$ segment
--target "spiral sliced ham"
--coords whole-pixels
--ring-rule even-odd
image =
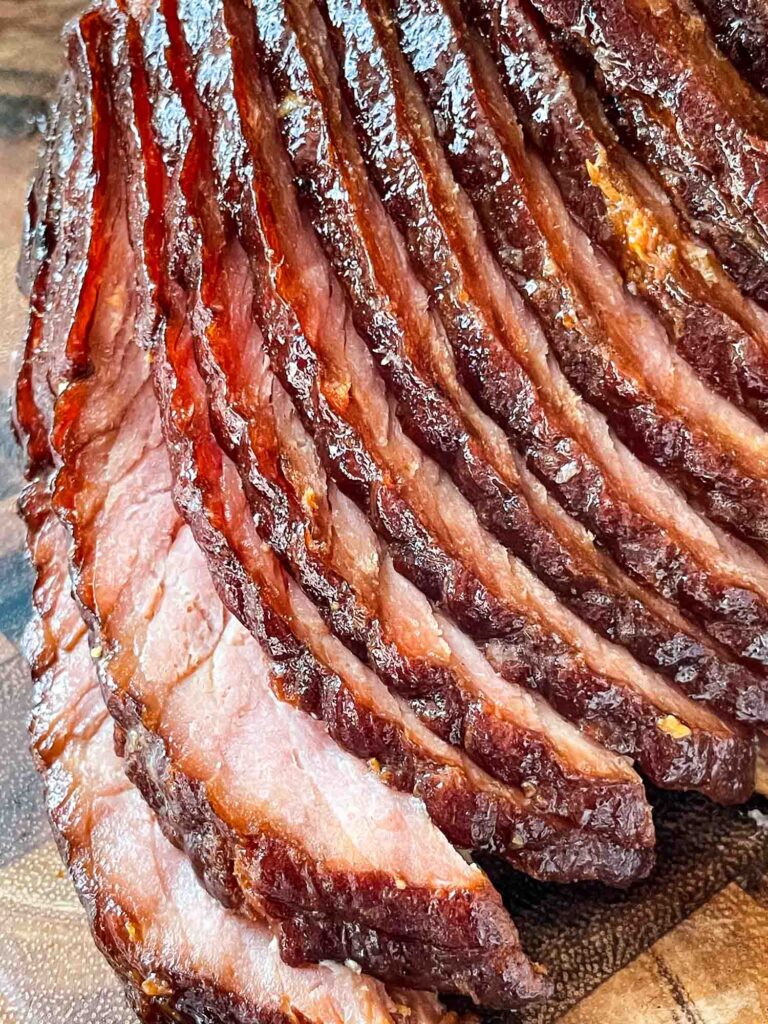
[[[654,825],[641,778],[735,804],[766,785],[761,732],[768,725],[767,315],[761,307],[765,101],[724,62],[684,0],[664,4],[528,0],[99,0],[67,30],[67,63],[28,206],[20,279],[31,300],[13,413],[30,480],[22,504],[38,579],[26,649],[36,679],[32,739],[53,828],[102,948],[143,1020],[436,1022],[442,1018],[438,992],[504,1012],[548,996],[547,973],[525,957],[512,919],[472,853],[494,856],[543,881],[595,880],[625,886],[654,864]],[[680,165],[699,154],[681,193]],[[679,95],[667,88],[681,68],[686,79]]]

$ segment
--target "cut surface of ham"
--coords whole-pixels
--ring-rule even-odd
[[[25,510],[30,532],[30,549],[36,572],[35,603],[37,614],[26,633],[25,652],[33,669],[34,689],[30,744],[45,785],[46,806],[54,834],[87,915],[94,938],[124,984],[128,1000],[143,1020],[153,1016],[191,1023],[203,1019],[220,1024],[253,1021],[287,1024],[298,1019],[316,1024],[436,1024],[444,1018],[441,1006],[433,996],[404,990],[387,991],[381,983],[343,965],[291,968],[281,961],[274,931],[263,919],[245,919],[224,908],[201,888],[189,860],[167,840],[151,810],[128,780],[115,750],[113,721],[104,707],[88,633],[69,590],[66,531],[50,510],[49,494],[39,487],[26,495]]]

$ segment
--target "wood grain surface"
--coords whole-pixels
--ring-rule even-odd
[[[562,888],[538,884],[492,864],[487,866],[502,889],[532,955],[551,965],[558,996],[553,1006],[524,1014],[525,1024],[545,1024],[556,1019],[563,1024],[768,1024],[768,804],[759,800],[736,811],[713,807],[702,798],[654,794],[661,858],[654,877],[626,894],[585,885]],[[25,746],[29,677],[16,649],[29,609],[30,574],[24,560],[22,531],[13,509],[21,478],[6,416],[0,423],[0,1024],[127,1024],[132,1019],[124,1008],[118,986],[92,946],[82,912],[65,877],[41,811],[38,784]],[[25,313],[14,279],[27,182],[32,171],[47,98],[54,90],[61,59],[60,28],[79,8],[70,0],[0,0],[0,385],[6,394],[12,379],[13,356],[22,335]]]

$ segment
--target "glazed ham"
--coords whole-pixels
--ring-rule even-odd
[[[32,752],[44,780],[47,809],[55,836],[86,912],[94,938],[126,987],[126,996],[141,1018],[220,1022],[269,1020],[281,1024],[296,1020],[325,1024],[437,1024],[444,1016],[435,997],[405,990],[387,991],[381,983],[344,965],[292,968],[281,962],[274,930],[264,918],[245,919],[222,907],[198,885],[190,861],[167,840],[151,810],[129,782],[114,748],[113,723],[104,706],[85,625],[69,592],[66,530],[51,513],[49,497],[42,488],[34,488],[25,498],[32,559],[36,570],[35,603],[37,614],[26,633],[25,648],[35,683],[31,729]]]
[[[764,483],[767,434],[751,420],[701,384],[686,363],[670,350],[663,328],[621,286],[615,273],[571,222],[566,209],[541,163],[525,155],[522,135],[481,47],[469,37],[467,26],[453,2],[420,4],[403,0],[386,7],[397,22],[402,48],[418,75],[455,175],[473,202],[500,265],[539,314],[558,362],[571,383],[603,413],[618,436],[640,457],[663,471],[715,520],[747,536],[760,538],[765,504]]]
[[[512,920],[471,853],[492,855],[541,880],[631,883],[653,865],[654,826],[641,779],[735,804],[766,785],[758,731],[768,725],[768,571],[764,559],[768,324],[757,279],[725,256],[654,163],[662,143],[676,156],[709,143],[707,118],[680,120],[679,138],[594,44],[598,24],[616,50],[650,55],[658,34],[640,0],[625,9],[636,37],[621,38],[612,0],[600,0],[579,38],[580,71],[548,35],[567,13],[561,0],[478,4],[456,0],[99,0],[68,32],[68,63],[29,203],[21,278],[30,292],[30,316],[13,411],[31,482],[23,504],[38,581],[27,649],[37,679],[33,739],[54,825],[93,920],[94,934],[145,1019],[411,1021],[439,1021],[438,991],[504,1010],[547,996],[550,982],[524,955]],[[637,74],[689,68],[691,96],[714,88],[709,43],[691,40],[680,6],[669,7],[664,47]],[[757,166],[763,102],[729,67],[718,70],[731,147],[752,131],[742,158]],[[760,190],[741,195],[725,170],[702,161],[695,173],[729,203],[718,237],[760,240]],[[607,118],[631,110],[641,128],[625,150]],[[215,920],[223,942],[212,950],[202,920]],[[584,55],[594,55],[594,80],[583,77]],[[654,159],[643,149],[653,128]]]
[[[251,295],[232,255],[223,264],[224,273],[216,277],[222,255],[210,254],[204,258],[204,278],[217,300],[206,309],[212,324],[198,343],[205,353],[199,363],[210,380],[214,417],[233,457],[246,454],[244,481],[262,536],[287,559],[306,590],[322,603],[335,631],[354,652],[362,639],[370,662],[411,701],[424,720],[445,738],[460,740],[482,765],[515,787],[531,783],[529,765],[537,763],[537,805],[635,845],[648,842],[648,813],[634,777],[624,764],[583,739],[545,705],[495,679],[474,679],[452,654],[425,599],[400,576],[351,502],[328,485],[301,425],[291,413],[290,401],[273,377],[262,348],[267,338],[236,311],[249,308]],[[218,456],[199,458],[193,449],[217,451],[206,414],[206,396],[189,384],[198,380],[188,341],[167,348],[156,361],[168,432],[179,455],[177,479],[191,481],[193,474],[184,464],[208,467]],[[243,501],[242,491],[229,478],[226,501],[212,495],[223,486],[214,478],[184,501],[189,514],[216,501],[229,508]],[[230,521],[204,543],[215,576],[224,535],[231,550],[236,551],[244,525]],[[336,671],[370,679],[356,660],[326,641],[324,660],[334,651]],[[245,553],[235,554],[244,588],[251,590],[262,569]],[[330,722],[332,705],[308,694],[304,702]],[[233,413],[256,427],[245,443]],[[191,408],[198,409],[197,441],[192,439],[188,425]],[[272,321],[262,321],[276,348],[280,338]],[[231,592],[232,605],[248,608],[253,603]],[[289,383],[296,375],[288,361],[280,379]],[[272,309],[290,315],[277,294],[272,299]],[[386,617],[391,636],[401,638],[387,642],[380,620]],[[287,509],[293,492],[291,518],[278,519],[280,509]],[[366,750],[366,754],[386,763],[382,750]],[[151,260],[157,266],[173,265],[173,257]],[[176,315],[173,300],[164,310],[171,322]],[[251,617],[247,625],[258,635],[259,622]],[[239,396],[234,410],[226,402],[231,394]],[[157,292],[168,293],[171,286],[160,281]],[[243,352],[241,338],[250,336],[252,342]],[[411,632],[403,636],[396,615]],[[185,238],[179,247],[188,252],[192,243]],[[274,473],[283,462],[287,474]],[[159,160],[146,160],[147,166],[159,166]],[[339,601],[347,598],[346,616]],[[310,640],[319,655],[319,640]],[[547,854],[550,871],[556,863]]]
[[[239,144],[230,100],[216,91],[226,87],[230,51],[238,63],[237,39],[247,31],[244,25],[231,50],[222,44],[215,50],[218,74],[212,83],[207,65],[202,63],[203,99],[183,93],[186,110],[193,120],[190,131],[206,135],[206,124],[226,124],[226,141],[211,138],[207,147],[220,161],[248,148],[265,188],[237,201],[240,234],[248,248],[252,270],[260,279],[259,325],[272,361],[339,482],[354,490],[378,529],[396,550],[395,566],[453,614],[473,636],[502,639],[506,656],[498,661],[512,681],[535,682],[561,712],[586,725],[597,738],[635,756],[659,784],[698,786],[726,800],[737,770],[751,788],[752,762],[750,750],[692,704],[686,706],[658,680],[651,699],[671,701],[667,707],[642,707],[650,694],[644,672],[620,651],[606,647],[555,604],[543,587],[489,538],[443,473],[409,441],[392,415],[384,389],[362,340],[352,328],[333,278],[320,284],[328,270],[297,208],[289,185],[281,181],[279,141],[268,130],[268,108],[255,115],[259,102],[255,81],[234,90],[248,104],[241,116],[248,138]],[[223,16],[215,6],[183,10],[184,18],[167,20],[170,42],[161,52],[183,55],[190,44],[181,33],[183,25],[197,26],[189,37],[214,41]],[[633,694],[617,701],[615,714],[603,725],[588,707],[589,695],[630,674],[636,679]],[[686,721],[686,736],[699,752],[681,758],[681,747],[656,726],[667,713]],[[181,138],[178,118],[168,139],[161,141],[162,159],[145,157],[145,168],[172,167],[173,149]],[[195,174],[182,172],[180,182],[194,180],[198,190],[206,176],[199,149],[186,157]],[[221,191],[237,189],[237,179],[230,163],[219,169]],[[634,705],[632,733],[621,725],[626,702]],[[153,259],[158,266],[174,266],[179,258],[169,255]],[[187,254],[196,244],[184,238],[175,251]],[[219,346],[226,345],[225,326],[213,330]],[[239,365],[238,377],[247,384],[249,368]],[[150,181],[149,194],[162,194],[163,188]],[[336,443],[339,430],[348,439],[344,449]],[[322,425],[336,426],[331,439]],[[208,226],[207,238],[216,239],[215,230]],[[185,380],[187,375],[174,372],[173,380]],[[220,306],[221,287],[216,289],[216,306]],[[176,198],[165,203],[177,212]],[[189,400],[180,401],[186,416]],[[204,263],[203,278],[212,280]],[[169,76],[154,74],[155,83]],[[305,281],[297,292],[294,280]],[[148,56],[157,61],[159,48]],[[349,452],[356,453],[350,468]]]
[[[385,786],[372,768],[340,752],[322,724],[279,701],[270,688],[272,678],[278,688],[283,675],[218,601],[200,551],[173,508],[169,467],[145,354],[136,343],[135,265],[128,242],[125,207],[107,151],[98,187],[113,195],[114,220],[96,308],[83,337],[90,369],[86,377],[73,377],[57,400],[51,434],[59,463],[53,504],[72,534],[71,565],[78,598],[94,635],[109,706],[124,731],[127,768],[179,844],[183,844],[213,892],[239,909],[268,914],[278,920],[282,954],[292,963],[351,958],[390,978],[463,992],[489,1004],[508,1005],[534,998],[547,987],[521,954],[515,931],[484,874],[463,859],[430,825],[422,803]],[[88,22],[85,44],[95,68],[104,69],[103,27]],[[103,115],[103,84],[95,78],[94,97]],[[388,822],[386,843],[374,823]]]

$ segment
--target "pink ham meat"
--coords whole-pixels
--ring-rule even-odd
[[[433,738],[406,707],[391,697],[381,683],[328,635],[313,608],[293,584],[284,585],[274,556],[264,551],[248,518],[243,491],[216,443],[210,428],[205,396],[193,359],[184,306],[176,286],[165,277],[157,281],[159,301],[167,320],[163,341],[153,352],[156,377],[177,485],[177,500],[205,553],[224,600],[268,647],[279,647],[283,673],[279,686],[284,696],[325,719],[338,741],[363,758],[374,759],[390,782],[417,792],[426,800],[433,819],[461,846],[484,848],[501,854],[530,873],[563,880],[588,875],[617,883],[648,869],[650,854],[632,848],[653,842],[648,813],[629,768],[585,740],[542,705],[520,697],[494,716],[500,735],[515,715],[532,731],[541,730],[543,747],[552,733],[564,759],[576,765],[576,798],[555,794],[579,825],[610,834],[629,850],[591,834],[584,835],[539,811],[548,809],[546,777],[534,803],[518,790],[502,788],[439,741]],[[202,271],[209,285],[215,282],[219,310],[228,287],[212,266]],[[148,246],[148,265],[173,266],[178,257],[154,255]],[[266,442],[268,407],[258,418],[258,434]],[[484,704],[489,706],[494,695],[493,672],[485,687]],[[245,380],[259,362],[246,359],[239,366]],[[350,512],[340,495],[335,523]],[[186,238],[175,252],[191,252],[195,244]],[[152,144],[145,141],[146,166],[157,163],[150,155]],[[359,519],[350,525],[365,538],[365,523]],[[290,448],[307,448],[307,441],[296,436]],[[242,300],[241,278],[234,277],[236,297]],[[273,528],[269,540],[279,547]],[[273,405],[284,405],[273,392]],[[350,561],[363,554],[353,549]],[[418,594],[410,599],[418,610]],[[143,88],[135,81],[137,98]],[[187,162],[195,166],[191,149]],[[495,692],[506,688],[496,681]]]
[[[673,0],[661,4],[607,0],[585,3],[580,0],[534,0],[533,5],[552,27],[593,58],[625,136],[646,164],[652,169],[697,233],[712,244],[742,289],[763,303],[768,300],[768,101],[745,82],[719,52],[700,18]]]
[[[337,2],[326,5],[367,163],[393,216],[405,232],[410,254],[439,307],[464,381],[483,407],[501,424],[555,497],[590,529],[625,569],[703,621],[711,634],[741,655],[761,659],[768,621],[766,565],[757,555],[695,515],[676,490],[636,461],[607,431],[604,421],[569,388],[549,354],[540,331],[507,284],[482,239],[474,211],[451,174],[430,127],[429,116],[397,46],[394,28],[372,4]]]
[[[66,530],[51,513],[48,495],[37,486],[26,494],[25,511],[30,531],[30,548],[37,576],[34,599],[37,615],[26,632],[25,647],[35,682],[31,737],[32,752],[45,783],[46,805],[55,837],[86,912],[95,941],[124,984],[128,1000],[142,1020],[169,1020],[192,1024],[204,1019],[212,1024],[290,1024],[298,1019],[310,1024],[436,1024],[445,1018],[435,997],[406,990],[387,991],[381,983],[345,966],[289,967],[281,962],[273,929],[263,919],[245,919],[222,907],[198,885],[191,862],[165,838],[156,817],[127,779],[114,749],[114,727],[102,699],[85,627],[69,591]]]
[[[578,230],[541,162],[527,153],[513,110],[506,104],[494,67],[469,30],[454,1],[393,0],[383,5],[397,21],[401,46],[423,89],[439,137],[457,179],[473,203],[499,265],[539,315],[559,364],[574,387],[606,416],[611,427],[635,454],[664,473],[715,521],[750,539],[760,540],[768,527],[766,512],[768,434],[749,417],[714,394],[670,348],[663,327],[622,286],[611,266],[593,250],[587,238]]]
[[[282,674],[219,603],[201,553],[172,506],[169,467],[149,378],[149,360],[138,344],[136,268],[126,229],[123,177],[115,146],[98,151],[97,191],[111,213],[108,253],[95,310],[77,341],[88,360],[88,374],[72,377],[56,401],[52,438],[59,461],[53,504],[72,537],[71,565],[78,599],[94,634],[110,710],[123,728],[128,769],[161,815],[165,828],[186,848],[214,893],[239,908],[275,918],[282,955],[293,964],[329,959],[355,959],[392,979],[448,988],[503,1007],[544,995],[548,985],[522,955],[514,928],[484,874],[461,858],[429,823],[421,802],[384,786],[371,769],[340,751],[321,724],[276,699],[269,685]],[[99,124],[115,125],[102,77],[109,73],[109,40],[101,14],[91,11],[77,26],[89,55]]]
[[[768,421],[768,321],[764,312],[739,292],[709,249],[683,229],[667,197],[644,170],[619,145],[594,95],[574,77],[525,0],[480,3],[472,1],[464,4],[475,26],[482,31],[499,71],[502,82],[528,138],[534,144],[556,180],[567,207],[594,244],[602,248],[620,270],[628,287],[645,298],[666,328],[669,339],[707,385],[753,414],[764,426]]]

